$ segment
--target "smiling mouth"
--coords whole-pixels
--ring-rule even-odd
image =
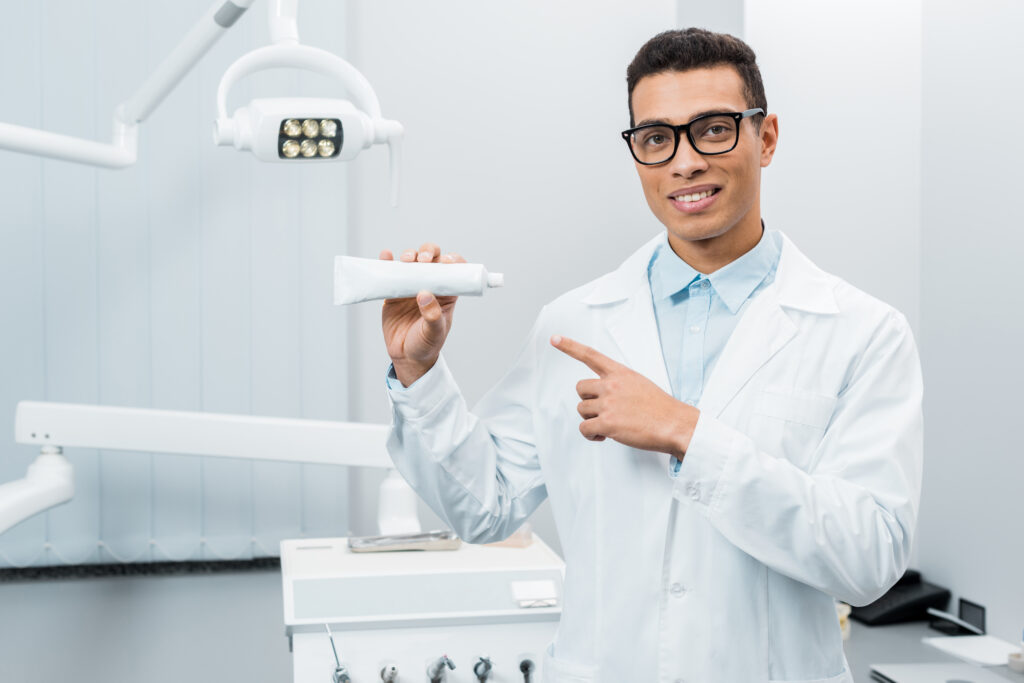
[[[674,195],[669,197],[671,200],[683,203],[693,203],[701,200],[718,193],[721,188],[714,188],[716,189],[690,194],[686,194]]]

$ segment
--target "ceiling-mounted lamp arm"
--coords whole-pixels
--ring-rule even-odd
[[[237,20],[254,0],[216,0],[207,12],[197,21],[186,35],[135,93],[114,110],[112,142],[103,143],[22,126],[0,123],[0,148],[23,153],[111,168],[123,168],[134,164],[137,159],[137,124],[146,119],[211,47]]]
[[[298,0],[268,0],[268,16],[271,42],[275,44],[286,43],[295,44],[299,43],[297,23],[297,10]]]
[[[135,93],[117,108],[116,117],[128,125],[144,121],[177,85],[192,68],[244,13],[255,0],[217,0],[204,15],[193,26],[179,43]]]

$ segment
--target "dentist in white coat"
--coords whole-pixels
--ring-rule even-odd
[[[623,132],[650,208],[667,229],[614,271],[559,297],[542,310],[511,370],[470,412],[440,352],[450,327],[455,300],[423,292],[415,299],[389,300],[383,307],[383,330],[393,366],[388,379],[395,423],[388,446],[397,467],[432,508],[468,542],[498,541],[517,528],[549,496],[567,564],[559,631],[541,666],[545,682],[851,683],[833,599],[859,605],[873,601],[893,585],[906,569],[919,503],[922,460],[922,383],[918,356],[907,321],[899,312],[818,268],[782,233],[762,229],[759,173],[770,163],[778,141],[778,120],[769,111],[751,48],[730,36],[693,29],[661,33],[642,47],[627,72],[632,128]],[[399,258],[443,263],[462,260],[428,244]]]

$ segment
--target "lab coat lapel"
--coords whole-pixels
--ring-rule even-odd
[[[780,233],[782,242],[780,258],[775,279],[760,295],[754,298],[727,342],[704,391],[699,408],[718,417],[758,370],[790,342],[798,334],[798,327],[785,310],[790,309],[818,315],[834,315],[840,311],[834,296],[835,278],[822,271],[797,249],[785,234]]]
[[[664,362],[649,286],[645,277],[642,282],[638,282],[628,299],[611,309],[608,314],[607,329],[623,356],[624,364],[652,381],[667,393],[672,394]]]
[[[757,297],[753,300],[727,342],[706,387],[699,404],[700,409],[717,417],[757,371],[796,336],[798,328],[780,306],[774,285],[770,285]]]

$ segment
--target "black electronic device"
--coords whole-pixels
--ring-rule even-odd
[[[909,568],[898,582],[883,596],[868,605],[852,608],[850,617],[870,626],[922,620],[926,620],[930,617],[927,612],[928,608],[945,609],[951,597],[950,591],[939,586],[922,581],[920,573]]]

